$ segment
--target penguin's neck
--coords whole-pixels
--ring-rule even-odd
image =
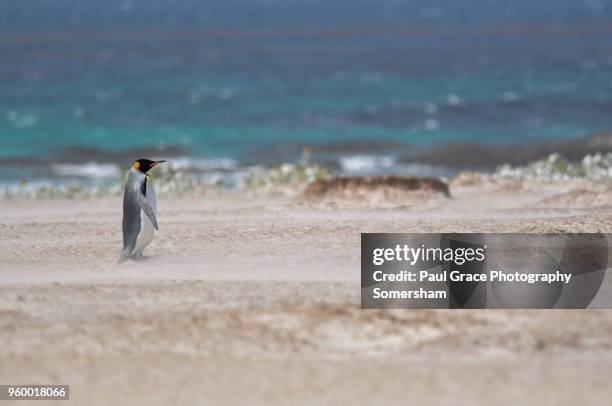
[[[132,167],[130,171],[128,179],[128,183],[130,183],[130,186],[136,189],[140,189],[144,187],[146,187],[147,180],[147,176],[145,174],[138,170]]]

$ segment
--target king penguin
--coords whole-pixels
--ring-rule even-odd
[[[153,238],[155,230],[159,230],[156,218],[157,204],[155,191],[153,182],[148,172],[154,167],[166,161],[154,161],[147,159],[137,159],[132,165],[129,171],[128,177],[124,192],[122,229],[123,233],[123,249],[119,260],[120,264],[130,258],[137,258],[141,257],[145,248],[149,245]]]

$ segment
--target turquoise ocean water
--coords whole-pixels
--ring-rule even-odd
[[[513,144],[566,139],[612,128],[612,3],[604,1],[552,1],[534,2],[465,1],[460,8],[454,1],[361,1],[263,2],[131,1],[88,2],[74,1],[43,2],[8,0],[0,13],[0,182],[26,178],[62,177],[49,165],[124,162],[137,153],[165,154],[207,162],[212,166],[268,164],[296,160],[305,145],[322,150],[321,158],[349,171],[352,163],[366,171],[379,163],[388,171],[394,171],[394,160],[368,160],[372,155],[394,159],[409,156],[412,150],[450,143]]]

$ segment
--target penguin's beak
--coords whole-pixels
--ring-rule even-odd
[[[167,162],[164,160],[159,160],[161,161],[156,161],[151,164],[151,168],[152,168],[162,163]]]

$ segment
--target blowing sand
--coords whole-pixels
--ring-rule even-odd
[[[558,311],[414,310],[363,311],[359,309],[360,232],[570,232],[591,231],[612,232],[612,205],[607,191],[566,184],[508,185],[451,186],[452,200],[440,195],[407,197],[401,204],[384,204],[384,199],[314,202],[285,197],[248,198],[243,195],[160,198],[159,232],[142,261],[116,265],[121,246],[121,198],[66,200],[0,200],[0,383],[70,384],[72,402],[79,404],[165,404],[176,402],[194,404],[425,404],[608,404],[612,394],[607,378],[612,374],[612,312],[597,310]]]

